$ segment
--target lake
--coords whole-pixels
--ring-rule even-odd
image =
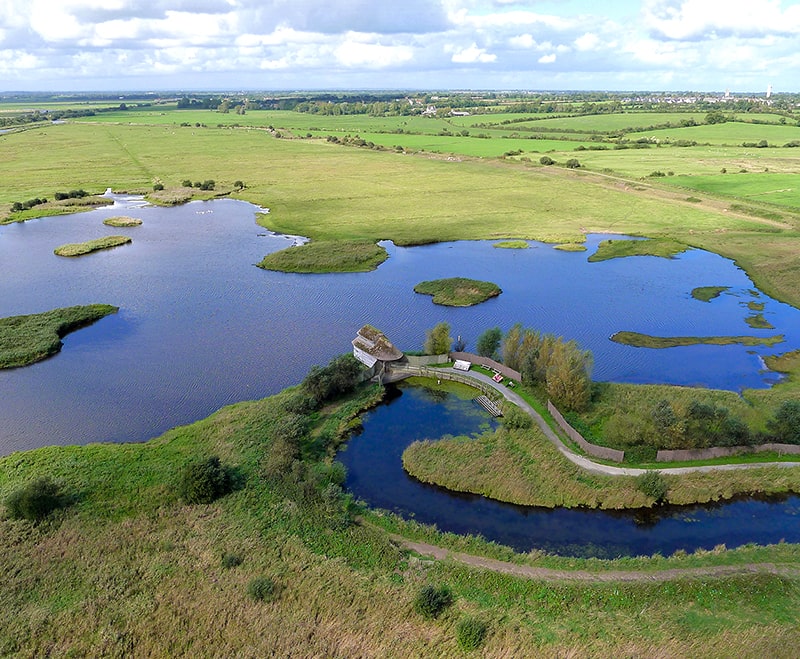
[[[301,380],[310,367],[351,349],[350,341],[365,322],[379,327],[401,350],[421,349],[426,329],[443,320],[474,349],[476,337],[489,326],[507,329],[516,322],[576,340],[595,355],[594,379],[624,382],[657,382],[725,388],[766,387],[778,378],[763,368],[762,356],[800,348],[800,311],[758,293],[749,278],[728,259],[695,249],[673,259],[636,257],[589,264],[587,257],[606,236],[590,235],[585,253],[568,253],[534,241],[527,250],[497,249],[490,242],[469,241],[405,248],[385,242],[390,258],[373,273],[306,275],[267,272],[254,266],[265,254],[293,244],[294,238],[271,234],[255,224],[256,206],[225,199],[167,208],[148,206],[135,197],[115,196],[116,206],[0,227],[0,316],[34,313],[73,304],[104,303],[120,306],[120,312],[65,337],[63,351],[54,357],[25,368],[0,371],[0,454],[52,444],[80,444],[98,441],[144,441],[172,427],[202,418],[228,403],[270,395]],[[697,346],[656,351],[611,343],[609,336],[622,329],[658,335],[783,334],[787,340],[774,348]],[[447,308],[432,304],[430,297],[413,293],[413,286],[421,281],[457,275],[496,282],[504,293],[474,308]],[[54,256],[54,247],[113,234],[131,235],[131,244],[73,259]],[[776,329],[755,331],[745,323],[751,300],[764,304],[763,315]],[[708,303],[691,298],[691,289],[700,286],[729,286],[731,290]],[[118,214],[142,218],[143,225],[126,230],[104,226],[101,220]]]

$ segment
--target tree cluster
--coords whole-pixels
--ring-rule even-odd
[[[566,341],[562,338],[523,327],[518,323],[508,331],[503,341],[502,348],[503,361],[506,366],[520,372],[525,383],[534,386],[544,386],[548,396],[563,411],[579,411],[585,409],[590,402],[592,389],[591,372],[593,357],[590,351],[582,350],[574,340]]]
[[[361,380],[362,366],[352,354],[345,354],[335,358],[325,367],[313,366],[301,384],[303,391],[311,397],[318,406],[352,391]]]

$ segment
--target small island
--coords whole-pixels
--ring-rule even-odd
[[[687,245],[671,239],[659,238],[639,240],[615,239],[605,240],[600,243],[596,252],[589,257],[589,262],[597,262],[617,258],[633,256],[657,256],[671,259],[690,248]]]
[[[59,256],[72,257],[84,255],[96,251],[113,248],[123,244],[132,243],[132,238],[125,236],[109,236],[92,240],[81,243],[72,243],[59,246],[53,252]]]
[[[729,290],[730,286],[704,286],[695,288],[691,291],[691,295],[694,299],[705,302],[709,302],[718,297],[725,291]]]
[[[500,294],[502,291],[495,283],[459,277],[420,282],[414,288],[415,292],[433,296],[433,303],[446,306],[456,306],[460,307],[476,305]]]
[[[110,217],[103,221],[104,225],[120,228],[125,228],[139,226],[143,223],[141,219],[124,216],[116,216],[114,217]]]
[[[562,251],[573,252],[583,252],[588,250],[585,245],[578,243],[563,243],[561,244],[554,245],[554,249]]]
[[[771,346],[783,341],[784,337],[780,335],[769,337],[741,336],[680,337],[660,337],[627,331],[619,331],[609,338],[615,342],[635,347],[656,348],[666,348],[695,345],[726,345],[739,344],[747,346],[756,346],[760,345]]]
[[[316,241],[302,245],[290,247],[267,255],[256,265],[263,269],[291,273],[315,274],[357,272],[366,272],[374,270],[389,257],[386,250],[376,243],[367,241]]]
[[[530,246],[526,241],[522,240],[510,240],[508,241],[502,241],[494,243],[492,246],[496,248],[511,249],[526,249],[530,247]]]
[[[93,304],[61,308],[41,313],[0,318],[0,368],[14,368],[28,365],[44,359],[60,351],[62,345],[61,338],[73,331],[91,324],[107,315],[118,312],[118,307],[104,304]]]

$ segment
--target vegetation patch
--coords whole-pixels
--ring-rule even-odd
[[[618,343],[635,347],[656,348],[666,348],[695,345],[726,345],[739,344],[747,346],[772,346],[785,340],[782,334],[770,337],[740,336],[681,337],[660,337],[629,331],[619,331],[609,338]]]
[[[527,241],[521,240],[511,240],[509,241],[502,241],[493,243],[493,247],[497,248],[510,249],[526,249],[530,247]]]
[[[6,499],[5,503],[9,516],[13,519],[22,519],[37,522],[42,520],[55,510],[65,505],[66,499],[59,485],[47,476],[38,478],[11,492]]]
[[[433,296],[433,303],[448,306],[469,306],[476,305],[500,294],[502,291],[495,283],[459,277],[420,282],[414,288],[415,292]]]
[[[0,368],[11,368],[29,365],[57,353],[62,347],[61,338],[70,332],[90,324],[103,317],[118,311],[118,307],[101,304],[87,305],[61,308],[37,314],[14,316],[0,319]]]
[[[745,318],[745,322],[752,328],[757,329],[774,329],[774,325],[773,325],[768,321],[765,318],[762,313],[755,313]]]
[[[575,243],[563,243],[563,244],[554,245],[554,249],[570,252],[582,252],[587,251],[586,246],[581,244]]]
[[[141,219],[125,216],[117,216],[111,217],[103,221],[104,225],[120,228],[132,227],[141,225],[142,221]]]
[[[589,262],[597,262],[617,258],[636,256],[655,256],[667,258],[672,258],[689,249],[687,245],[671,239],[659,238],[640,240],[612,239],[603,241],[599,244],[596,252],[589,257]]]
[[[378,244],[368,241],[314,241],[303,245],[291,247],[265,256],[257,265],[264,269],[285,272],[315,274],[349,272],[365,272],[374,270],[389,257],[386,250]]]
[[[699,301],[708,302],[718,297],[724,292],[731,288],[728,286],[704,286],[694,288],[691,292],[691,296]]]
[[[53,251],[56,255],[68,257],[74,257],[83,255],[100,250],[108,249],[132,242],[132,238],[125,236],[109,236],[80,243],[72,243],[59,246]]]

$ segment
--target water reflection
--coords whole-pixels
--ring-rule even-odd
[[[552,509],[520,506],[493,501],[479,495],[458,493],[417,481],[402,469],[401,454],[415,440],[479,432],[482,423],[496,423],[467,401],[449,395],[445,403],[435,401],[420,387],[404,387],[393,392],[386,402],[366,415],[359,435],[351,440],[339,457],[348,469],[347,486],[354,494],[374,507],[388,510],[453,533],[479,535],[524,552],[535,548],[563,555],[604,557],[659,554],[668,555],[680,550],[712,549],[721,543],[731,548],[750,543],[800,542],[800,496],[749,498],[691,506],[665,506],[629,511],[603,511],[588,509]]]
[[[366,322],[378,326],[405,350],[420,349],[427,329],[444,320],[474,348],[477,337],[488,327],[507,329],[516,322],[577,340],[595,354],[595,379],[625,382],[660,382],[738,389],[767,386],[775,375],[763,372],[762,356],[800,347],[800,312],[760,294],[764,316],[776,329],[750,329],[746,323],[753,284],[730,260],[694,249],[673,260],[641,257],[588,264],[587,259],[603,236],[589,236],[587,253],[567,253],[536,242],[527,250],[495,249],[489,242],[460,242],[403,249],[385,242],[391,258],[375,272],[310,276],[269,272],[253,267],[265,254],[291,245],[295,239],[268,233],[254,222],[256,206],[231,200],[192,203],[170,209],[146,206],[139,198],[117,197],[114,207],[0,227],[0,260],[7,276],[0,278],[0,316],[33,313],[67,305],[100,302],[118,305],[121,312],[67,337],[60,355],[30,367],[0,372],[0,454],[50,444],[146,440],[172,427],[202,418],[228,403],[267,396],[299,381],[310,367],[348,350],[355,331]],[[775,348],[700,346],[662,350],[635,349],[610,342],[608,336],[623,329],[658,335],[783,334],[787,340]],[[444,308],[412,290],[419,280],[461,276],[492,281],[502,287],[502,295],[472,308]],[[134,240],[125,248],[69,260],[53,256],[55,246],[123,232]],[[143,225],[126,231],[102,225],[102,219],[123,213],[143,220]],[[708,303],[691,299],[691,289],[705,285],[729,286],[726,292]]]

